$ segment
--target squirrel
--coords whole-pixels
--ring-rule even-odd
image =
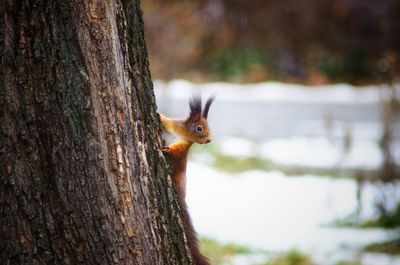
[[[188,152],[193,143],[206,144],[211,142],[211,134],[207,120],[209,109],[215,98],[214,96],[209,97],[202,112],[202,101],[200,96],[193,96],[189,102],[190,112],[189,117],[185,119],[170,119],[160,113],[160,116],[161,121],[166,132],[180,136],[182,139],[168,146],[163,147],[163,150],[172,168],[173,181],[177,189],[179,197],[179,201],[183,214],[187,230],[190,249],[196,265],[209,265],[208,259],[201,254],[198,241],[196,235],[186,204],[185,198],[186,194],[186,169]]]

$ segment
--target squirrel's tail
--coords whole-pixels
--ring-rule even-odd
[[[197,239],[197,235],[194,229],[188,210],[186,203],[184,199],[180,199],[180,204],[182,211],[186,227],[189,244],[192,255],[196,265],[210,265],[210,264],[207,258],[201,254],[200,249],[199,242]]]

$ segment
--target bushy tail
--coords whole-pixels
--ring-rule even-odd
[[[180,201],[179,199],[183,215],[186,226],[187,233],[190,249],[196,265],[210,265],[210,264],[207,258],[201,254],[200,249],[199,242],[197,239],[197,235],[194,229],[188,210],[185,200],[181,198]]]

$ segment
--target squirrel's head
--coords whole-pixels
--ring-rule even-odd
[[[211,142],[211,133],[208,124],[207,119],[209,110],[211,105],[215,98],[215,96],[210,96],[207,100],[202,112],[202,101],[200,96],[193,96],[189,103],[190,109],[190,113],[189,117],[185,120],[185,126],[188,131],[185,137],[189,140],[193,142],[201,144],[205,144]]]

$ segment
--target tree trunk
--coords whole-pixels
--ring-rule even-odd
[[[0,49],[1,53],[0,100],[0,264],[192,264],[178,202],[161,149],[160,129],[150,75],[139,0],[81,1],[27,1],[8,0],[0,2]]]

